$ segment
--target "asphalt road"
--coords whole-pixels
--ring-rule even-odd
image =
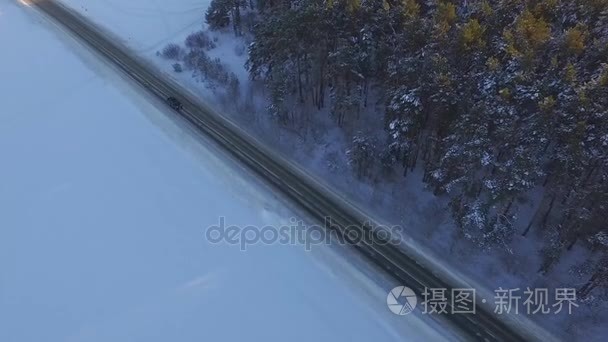
[[[274,188],[277,193],[287,198],[318,222],[324,222],[325,217],[331,217],[334,231],[339,234],[345,233],[346,227],[359,227],[362,236],[372,231],[370,225],[365,223],[373,221],[359,210],[291,163],[280,157],[248,135],[231,122],[209,108],[198,99],[173,82],[166,79],[155,69],[135,56],[129,53],[127,49],[79,15],[51,0],[19,0],[39,9],[87,46],[114,64],[123,72],[147,90],[163,100],[172,95],[183,103],[183,109],[179,114],[233,157]],[[416,293],[421,294],[425,288],[453,288],[448,283],[413,259],[406,251],[392,244],[383,243],[383,239],[376,234],[374,239],[361,241],[353,246],[379,268],[394,278],[396,282],[412,288]],[[477,305],[475,314],[450,314],[437,316],[442,325],[460,332],[464,340],[499,341],[512,341],[535,340],[540,339],[531,329],[505,322],[485,307]],[[450,294],[448,289],[448,312],[450,309]]]

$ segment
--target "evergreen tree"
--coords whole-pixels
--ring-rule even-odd
[[[417,167],[423,172],[423,180],[436,195],[446,198],[459,236],[473,242],[481,250],[499,247],[514,252],[512,237],[517,230],[525,237],[536,235],[542,239],[540,273],[548,273],[564,253],[578,244],[596,250],[603,234],[608,200],[608,3],[604,0],[545,0],[523,1],[491,0],[467,1],[428,0],[374,1],[333,0],[261,1],[257,6],[260,16],[249,51],[248,67],[252,78],[261,79],[269,89],[270,113],[281,122],[288,122],[293,105],[324,110],[349,137],[366,110],[375,111],[370,102],[381,104],[383,109],[374,117],[385,130],[383,139],[375,140],[379,132],[357,134],[347,155],[354,173],[363,177],[380,170],[384,176],[400,173],[408,178]],[[524,202],[538,207],[531,218],[518,219]],[[606,286],[598,274],[584,290],[588,291]]]

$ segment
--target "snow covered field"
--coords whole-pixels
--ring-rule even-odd
[[[187,35],[205,28],[204,19],[204,13],[211,0],[140,0],[127,2],[116,0],[102,0],[98,1],[82,0],[59,0],[109,31],[135,52],[157,64],[165,67],[169,75],[178,79],[182,82],[191,82],[193,90],[200,88],[200,84],[195,84],[188,72],[178,76],[171,71],[171,63],[165,63],[157,57],[156,53],[169,43],[181,43]],[[247,82],[248,74],[243,65],[247,59],[245,46],[232,38],[231,32],[225,34],[217,33],[213,36],[220,37],[216,48],[208,52],[210,57],[221,59],[222,63],[229,66],[231,70],[236,73],[242,83]],[[207,91],[200,94],[212,97]],[[241,51],[240,56],[234,53],[237,49]]]
[[[326,341],[434,341],[442,338],[416,316],[396,316],[389,312],[385,302],[387,290],[372,283],[339,256],[334,249],[320,247],[308,253],[298,246],[258,246],[242,253],[235,246],[211,245],[205,240],[204,229],[225,215],[232,225],[281,225],[293,214],[234,165],[204,146],[205,142],[160,112],[155,101],[138,92],[109,68],[35,12],[10,0],[0,0],[0,45],[5,47],[0,55],[0,279],[0,341],[259,341]],[[200,20],[200,10],[169,12],[174,1],[147,1],[150,7],[122,4],[126,19],[132,11],[157,17],[166,25],[156,25],[159,30],[173,35],[188,18]],[[131,25],[138,28],[132,35],[147,33],[150,27]],[[95,3],[118,6],[122,3],[104,0]],[[154,42],[142,41],[141,49]],[[122,17],[112,16],[119,26]]]
[[[154,52],[157,48],[172,40],[179,35],[200,29],[202,24],[202,16],[210,1],[206,0],[180,0],[176,1],[166,0],[133,1],[105,0],[96,1],[84,0],[66,0],[62,2],[82,13],[116,33],[121,33],[120,37],[133,49],[140,52]]]

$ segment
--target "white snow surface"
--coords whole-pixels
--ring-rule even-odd
[[[118,0],[57,0],[112,33],[134,52],[169,71],[168,76],[176,78],[183,82],[191,81],[191,87],[196,88],[201,86],[191,78],[188,71],[179,76],[170,72],[173,61],[162,61],[155,54],[169,43],[177,43],[182,45],[184,39],[190,34],[208,28],[204,21],[204,14],[211,0],[135,0],[126,2]],[[243,67],[247,58],[246,48],[242,43],[234,39],[232,32],[222,33],[215,32],[212,36],[219,38],[216,48],[207,52],[210,57],[219,58],[228,69],[236,74],[242,83],[246,82],[248,78],[248,71]],[[204,92],[198,95],[207,95],[209,100],[214,95]],[[239,56],[234,51],[239,48],[243,53]]]
[[[211,0],[136,0],[132,1],[112,0],[59,0],[61,2],[74,9],[103,27],[109,28],[112,32],[119,33],[121,37],[128,46],[135,51],[143,54],[153,52],[160,46],[172,41],[178,36],[202,29],[205,11]]]
[[[364,266],[347,263],[334,248],[320,247],[308,253],[299,246],[256,246],[243,253],[236,246],[212,245],[205,240],[204,228],[217,223],[220,215],[233,225],[281,225],[293,214],[272,195],[231,162],[220,157],[208,143],[157,109],[156,101],[139,92],[105,64],[34,10],[11,0],[0,0],[0,46],[4,46],[0,59],[0,233],[0,341],[262,341],[435,341],[443,338],[415,315],[399,316],[389,313],[385,302],[388,291],[355,270]],[[175,0],[148,0],[126,4],[114,0],[82,1],[88,5],[111,4],[124,9],[125,17],[112,16],[117,27],[128,18],[135,34],[146,35],[151,28],[137,25],[137,17],[128,13],[157,16],[169,33],[180,28],[171,24],[200,18],[200,2],[192,1],[192,12],[169,11]],[[144,41],[141,48],[154,42]]]

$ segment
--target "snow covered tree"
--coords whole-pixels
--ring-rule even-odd
[[[360,132],[353,137],[351,147],[346,153],[349,163],[356,173],[358,178],[362,178],[369,175],[375,161],[376,147],[374,141],[363,133]]]
[[[513,252],[512,237],[516,230],[526,238],[533,234],[542,239],[540,273],[548,272],[564,253],[578,244],[592,249],[597,247],[592,238],[605,229],[603,213],[608,209],[608,112],[608,5],[605,0],[540,0],[528,1],[482,0],[478,1],[418,0],[387,1],[313,0],[266,1],[257,3],[260,16],[249,51],[248,69],[252,78],[262,80],[269,91],[270,114],[280,122],[288,122],[295,106],[326,112],[348,136],[360,129],[362,112],[373,111],[375,122],[386,131],[358,134],[349,156],[357,156],[351,162],[357,173],[364,174],[368,166],[363,142],[379,138],[375,147],[380,153],[369,168],[377,167],[385,177],[401,172],[408,178],[417,167],[423,172],[422,181],[437,195],[447,199],[459,236],[472,240],[481,251],[499,246]],[[524,203],[538,208],[531,218],[517,219]]]
[[[578,291],[580,297],[584,298],[588,296],[595,288],[599,287],[608,288],[608,253],[605,252],[600,259],[591,269],[590,276],[583,286]]]
[[[185,43],[186,47],[193,49],[202,49],[209,50],[215,48],[215,44],[211,38],[210,38],[206,32],[202,31],[198,31],[187,36]]]
[[[179,59],[181,55],[182,51],[181,47],[179,45],[172,43],[168,43],[163,49],[161,53],[162,57],[166,58],[167,59]]]
[[[212,0],[209,6],[205,15],[205,20],[211,30],[216,30],[221,29],[227,27],[230,23],[230,16],[231,6],[232,0]]]
[[[241,12],[241,8],[247,7],[248,3],[244,0],[212,0],[205,14],[205,20],[211,30],[218,30],[227,27],[231,22],[232,24],[234,33],[238,36],[242,34],[241,29],[242,19]]]

